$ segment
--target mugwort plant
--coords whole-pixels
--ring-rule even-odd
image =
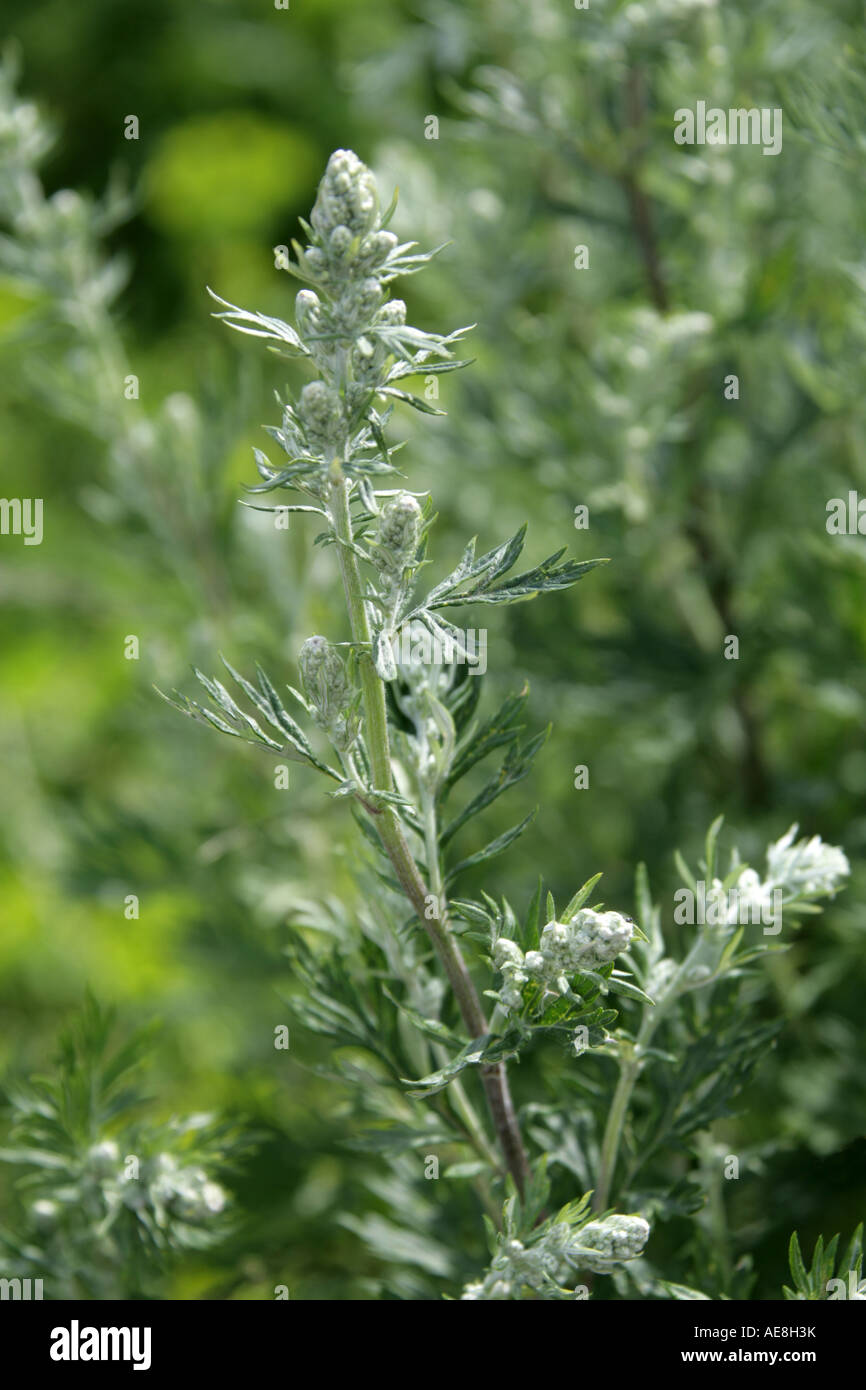
[[[777,1029],[753,1008],[764,986],[759,959],[787,948],[796,920],[838,889],[849,870],[843,851],[789,832],[769,848],[764,878],[733,851],[727,871],[720,866],[720,819],[711,827],[699,871],[710,901],[736,906],[702,914],[680,955],[668,944],[643,865],[636,874],[636,917],[593,899],[598,873],[560,907],[539,885],[523,913],[488,893],[461,897],[457,880],[508,849],[532,818],[459,857],[453,847],[477,816],[527,775],[547,733],[524,737],[525,690],[488,714],[454,610],[516,603],[570,587],[605,561],[566,559],[562,550],[516,574],[526,527],[479,555],[473,539],[444,579],[425,582],[434,517],[431,496],[399,485],[398,445],[387,437],[394,407],[441,413],[405,384],[467,366],[457,355],[468,328],[443,335],[409,326],[404,301],[390,296],[394,280],[421,271],[432,257],[389,231],[395,202],[382,214],[374,177],[353,152],[338,149],[329,160],[312,213],[283,268],[300,280],[295,326],[215,297],[224,323],[305,364],[312,377],[299,393],[281,400],[281,418],[267,429],[280,457],[256,450],[257,497],[285,490],[298,499],[285,506],[313,521],[341,576],[346,616],[344,632],[310,636],[300,649],[294,711],[261,667],[252,679],[224,663],[236,691],[197,670],[207,701],[174,692],[173,703],[193,719],[317,770],[349,804],[375,858],[376,901],[334,923],[326,907],[298,927],[291,954],[302,993],[292,1003],[304,1026],[331,1039],[335,1073],[362,1095],[357,1104],[376,1125],[372,1146],[404,1180],[427,1148],[459,1156],[448,1174],[471,1178],[488,1235],[491,1264],[464,1279],[463,1299],[713,1296],[664,1279],[664,1225],[682,1215],[695,1217],[697,1246],[708,1240],[699,1216],[722,1163],[708,1135],[714,1119],[727,1115]],[[560,1090],[514,1104],[509,1066],[537,1047],[557,1048],[573,1069]],[[415,1232],[355,1222],[354,1228],[397,1266]],[[757,905],[773,902],[782,919],[769,937],[740,917],[737,895]],[[683,887],[694,894],[699,879],[679,857]],[[311,944],[310,930],[327,922],[328,949]],[[451,663],[428,659],[434,647],[457,654]],[[477,770],[494,756],[502,761],[485,781]],[[472,1268],[462,1250],[446,1266]],[[427,638],[409,645],[398,639],[409,630]]]

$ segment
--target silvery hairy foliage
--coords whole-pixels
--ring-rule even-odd
[[[487,843],[475,819],[527,775],[548,731],[526,734],[527,691],[488,707],[477,645],[455,619],[569,588],[603,562],[553,555],[520,568],[526,527],[480,551],[471,539],[461,555],[443,558],[444,577],[430,581],[433,499],[404,482],[401,447],[389,434],[396,406],[436,415],[437,377],[461,367],[465,327],[444,335],[410,326],[392,282],[422,270],[433,256],[394,236],[371,172],[351,151],[337,150],[329,161],[309,220],[286,268],[300,283],[294,325],[214,296],[222,322],[309,369],[308,384],[281,397],[268,452],[257,450],[253,503],[311,524],[341,580],[346,616],[329,635],[311,634],[298,653],[298,674],[241,670],[225,661],[225,679],[197,671],[204,695],[175,694],[173,703],[194,720],[324,775],[332,795],[348,803],[370,853],[359,865],[359,910],[324,902],[297,919],[291,955],[297,989],[289,1002],[301,1029],[331,1041],[331,1073],[352,1096],[353,1144],[379,1156],[383,1175],[374,1190],[391,1214],[343,1218],[391,1270],[385,1281],[396,1296],[462,1295],[463,1299],[709,1298],[713,1292],[665,1278],[668,1222],[693,1220],[697,1269],[711,1267],[710,1248],[723,1237],[704,1220],[721,1171],[710,1127],[731,1110],[778,1029],[758,1003],[767,989],[760,958],[788,949],[798,920],[838,890],[849,871],[844,852],[791,829],[768,847],[765,867],[748,865],[733,851],[723,867],[716,820],[696,871],[678,858],[684,891],[702,904],[684,951],[675,951],[643,865],[637,869],[634,904],[601,902],[596,874],[558,905],[539,883],[515,906],[494,891],[466,896],[461,885],[528,830],[531,813]],[[448,1245],[448,1225],[436,1224],[438,1189],[467,1184],[488,1238],[489,1262]],[[536,1094],[512,1094],[518,1060],[543,1051],[556,1060],[552,1084]]]
[[[44,1298],[112,1300],[159,1296],[166,1275],[184,1252],[207,1249],[226,1237],[233,1225],[232,1201],[225,1183],[247,1144],[232,1125],[205,1113],[157,1120],[140,1113],[145,1096],[142,1069],[152,1048],[151,1029],[142,1029],[123,1040],[116,1039],[113,1016],[88,996],[81,1011],[60,1037],[56,1061],[51,1072],[6,1086],[6,1104],[10,1114],[8,1142],[0,1157],[15,1175],[17,1210],[9,1227],[0,1231],[3,1276],[10,1279],[41,1280]]]
[[[117,302],[131,275],[124,256],[106,251],[106,239],[134,213],[135,202],[119,175],[112,176],[102,197],[64,187],[49,195],[38,170],[55,143],[55,132],[39,106],[17,94],[18,69],[11,52],[0,61],[0,273],[30,309],[13,339],[8,371],[40,409],[95,436],[105,449],[109,467],[108,487],[92,481],[81,492],[80,503],[97,522],[107,526],[139,526],[153,539],[160,561],[174,572],[197,610],[213,620],[226,604],[227,581],[220,553],[229,539],[214,483],[215,469],[236,426],[236,414],[247,393],[247,377],[243,372],[230,393],[205,380],[200,398],[178,391],[157,402],[142,396],[117,313]]]

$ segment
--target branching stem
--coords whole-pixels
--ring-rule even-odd
[[[606,1208],[611,1194],[622,1135],[633,1090],[643,1068],[646,1051],[656,1031],[678,994],[687,989],[690,974],[699,959],[704,939],[699,936],[676,971],[665,990],[652,1007],[645,1004],[641,1023],[633,1049],[629,1057],[620,1063],[620,1073],[607,1121],[603,1138],[598,1180],[593,1199],[594,1210],[600,1211]]]
[[[385,691],[373,662],[370,626],[357,557],[352,547],[352,528],[349,501],[349,486],[338,460],[333,461],[330,474],[329,507],[338,546],[344,591],[354,640],[359,649],[358,661],[365,716],[365,733],[374,784],[378,790],[393,791]],[[375,825],[399,883],[430,938],[454,992],[465,1027],[473,1041],[489,1033],[486,1016],[458,944],[445,921],[426,916],[431,895],[419,871],[394,808],[384,804]],[[530,1173],[504,1063],[482,1068],[482,1079],[492,1120],[508,1170],[522,1195]]]

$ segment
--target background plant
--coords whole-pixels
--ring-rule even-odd
[[[88,997],[80,1014],[62,1035],[54,1072],[11,1087],[6,1099],[11,1112],[10,1147],[0,1151],[0,1159],[16,1173],[17,1210],[12,1213],[12,1227],[0,1232],[5,1277],[42,1281],[44,1299],[116,1299],[154,1297],[181,1251],[206,1249],[227,1235],[229,1194],[217,1180],[241,1154],[241,1141],[233,1128],[204,1113],[149,1124],[133,1113],[142,1106],[140,1071],[147,1054],[150,1030],[142,1030],[119,1045],[111,1040],[113,1018]]]

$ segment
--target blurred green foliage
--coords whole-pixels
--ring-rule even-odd
[[[289,538],[236,502],[286,368],[230,342],[211,321],[205,283],[233,302],[288,316],[295,287],[275,266],[332,147],[354,147],[401,196],[395,226],[426,245],[454,242],[426,276],[401,288],[416,319],[443,333],[472,317],[475,366],[442,385],[443,421],[399,421],[412,486],[433,488],[442,574],[475,531],[486,546],[530,518],[529,562],[567,543],[579,557],[612,557],[576,591],[488,617],[491,698],[530,681],[532,723],[555,728],[522,792],[540,807],[536,823],[483,885],[525,906],[541,871],[559,897],[601,869],[606,902],[630,910],[636,861],[642,859],[669,924],[676,845],[693,856],[705,826],[722,810],[746,858],[791,824],[844,846],[855,868],[850,890],[768,964],[774,999],[755,1021],[785,1021],[735,1116],[716,1122],[708,1150],[741,1155],[741,1179],[712,1194],[701,1220],[709,1228],[727,1203],[729,1268],[708,1273],[718,1287],[778,1298],[792,1226],[809,1249],[822,1231],[853,1230],[866,1205],[863,1054],[866,724],[866,539],[826,534],[826,501],[865,486],[863,363],[866,211],[857,181],[865,111],[860,5],[659,0],[575,9],[564,0],[295,2],[287,12],[234,0],[3,7],[22,60],[21,87],[58,129],[42,168],[45,187],[100,198],[118,172],[131,189],[131,209],[105,218],[102,257],[121,258],[103,297],[62,299],[62,286],[92,284],[65,253],[97,218],[61,203],[0,280],[0,444],[4,495],[45,499],[43,545],[0,537],[0,750],[5,782],[0,868],[0,1064],[11,1075],[41,1067],[87,984],[132,1026],[159,1014],[158,1109],[228,1111],[257,1129],[261,1143],[236,1182],[245,1224],[220,1250],[188,1257],[165,1288],[173,1297],[270,1297],[280,1283],[302,1298],[379,1297],[393,1208],[420,1233],[396,1292],[408,1297],[472,1275],[486,1258],[468,1192],[439,1209],[412,1177],[344,1144],[352,1103],[314,1072],[328,1050],[308,1036],[274,1050],[292,981],[285,925],[331,896],[352,903],[355,827],[315,781],[294,769],[288,794],[256,749],[224,749],[173,715],[151,689],[178,685],[218,647],[243,670],[252,656],[290,682],[303,638],[333,625],[335,578],[310,529],[293,520]],[[697,102],[783,108],[784,150],[674,145],[673,111]],[[519,1104],[542,1103],[573,1061],[524,1062],[513,1078]],[[700,1228],[671,1221],[662,1237],[674,1262],[702,1261]],[[513,822],[516,803],[489,811],[486,839]],[[575,765],[589,766],[590,790],[574,790]],[[728,633],[739,636],[739,661],[722,658]],[[125,374],[138,376],[140,400],[124,398]],[[575,246],[589,247],[590,269],[575,270]],[[573,527],[579,504],[589,506],[589,532]],[[139,117],[139,139],[123,139],[127,115]],[[739,376],[739,400],[724,398],[727,375]],[[124,917],[126,895],[139,896],[140,918]],[[124,659],[127,636],[139,637],[140,659]]]

